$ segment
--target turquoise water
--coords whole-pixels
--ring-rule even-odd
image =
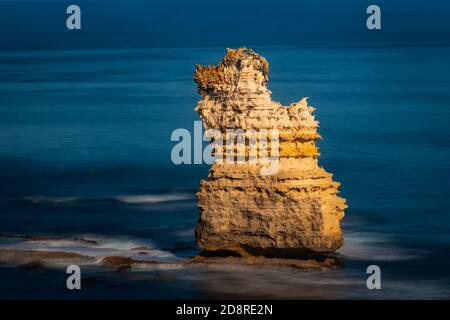
[[[270,60],[269,86],[275,99],[286,105],[307,96],[321,125],[320,162],[342,184],[341,193],[350,204],[342,224],[346,243],[341,252],[345,265],[337,271],[300,271],[291,269],[219,266],[117,274],[92,267],[85,270],[88,279],[79,293],[69,292],[65,287],[66,271],[58,269],[26,271],[7,266],[0,268],[0,298],[58,297],[111,298],[268,298],[450,298],[450,169],[450,129],[448,123],[450,112],[450,48],[445,46],[427,47],[326,47],[259,46],[253,49]],[[193,231],[198,217],[194,195],[201,179],[207,177],[208,165],[174,166],[170,159],[172,131],[177,128],[193,129],[193,121],[199,118],[194,110],[198,97],[192,75],[195,63],[216,64],[224,54],[224,48],[184,48],[53,50],[17,50],[0,52],[0,233],[97,238],[108,250],[127,250],[134,246],[146,245],[158,249],[158,259],[177,259],[197,253]],[[382,271],[382,290],[375,292],[366,289],[366,266],[378,264]],[[2,239],[0,247],[11,246],[10,240]],[[86,253],[86,248],[70,248],[75,251]]]

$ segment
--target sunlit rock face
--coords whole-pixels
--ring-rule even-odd
[[[196,236],[199,247],[205,251],[233,252],[243,255],[287,256],[291,257],[334,252],[344,243],[339,223],[346,207],[345,200],[337,195],[339,183],[332,180],[332,175],[318,165],[319,152],[315,142],[321,138],[317,131],[319,124],[312,114],[315,109],[308,105],[305,98],[286,107],[271,99],[271,92],[266,86],[268,79],[268,61],[251,50],[246,48],[228,49],[221,63],[216,66],[197,66],[194,76],[201,98],[195,110],[200,113],[205,129],[217,129],[225,135],[227,129],[258,130],[278,129],[279,135],[279,160],[276,174],[261,175],[261,163],[216,161],[212,166],[207,180],[202,180],[198,194],[199,219],[196,229]],[[248,161],[249,141],[241,144]],[[216,147],[216,155],[220,156],[225,152],[223,147]]]

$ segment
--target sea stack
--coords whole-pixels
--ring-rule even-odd
[[[249,48],[228,49],[221,63],[216,66],[197,65],[194,76],[201,98],[195,110],[200,114],[205,128],[220,130],[225,137],[227,129],[258,130],[275,130],[279,131],[278,168],[274,174],[261,174],[262,164],[248,161],[230,163],[216,160],[210,169],[208,179],[201,181],[198,194],[199,220],[195,230],[198,246],[204,251],[212,254],[229,252],[244,256],[286,257],[293,258],[315,255],[320,256],[336,251],[343,243],[343,236],[339,225],[346,208],[345,199],[338,196],[339,183],[332,180],[332,175],[318,165],[319,152],[315,141],[321,138],[317,131],[319,124],[312,114],[315,108],[308,106],[306,97],[286,107],[272,100],[270,91],[267,87],[269,69],[267,60]],[[216,155],[223,154],[224,147],[216,147]],[[243,144],[244,149],[249,148],[248,141]]]

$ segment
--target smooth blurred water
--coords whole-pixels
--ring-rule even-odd
[[[287,105],[307,95],[321,126],[321,164],[342,183],[341,192],[350,205],[343,223],[346,244],[341,251],[345,261],[344,267],[336,271],[296,271],[291,269],[218,266],[120,275],[93,268],[92,277],[80,294],[66,291],[64,271],[26,272],[3,266],[0,273],[0,294],[1,298],[22,297],[103,297],[192,298],[225,297],[332,298],[448,298],[450,290],[450,212],[449,160],[450,47],[319,48],[277,47],[255,47],[256,51],[268,58],[270,64],[269,85],[275,99]],[[174,166],[170,159],[171,148],[170,133],[177,128],[193,129],[193,121],[199,118],[193,110],[198,99],[195,84],[191,77],[195,63],[210,64],[219,62],[225,50],[216,48],[143,49],[3,52],[0,58],[0,231],[19,234],[94,237],[116,243],[131,241],[137,245],[149,245],[178,258],[197,253],[193,231],[198,215],[193,196],[209,168],[205,165]],[[382,267],[383,290],[376,292],[367,290],[365,269],[372,263]],[[126,196],[145,195],[140,201],[127,201]]]

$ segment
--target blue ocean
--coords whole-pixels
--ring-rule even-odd
[[[0,94],[0,248],[63,250],[86,254],[115,254],[141,247],[152,248],[150,259],[173,261],[197,254],[194,231],[198,216],[195,196],[201,179],[207,178],[209,165],[174,165],[171,160],[171,132],[179,127],[193,131],[193,122],[200,119],[194,110],[199,98],[192,76],[196,64],[218,64],[228,47],[248,46],[269,60],[269,85],[274,99],[286,105],[308,96],[320,125],[320,165],[333,174],[349,207],[342,222],[345,244],[339,252],[344,264],[336,270],[302,270],[278,267],[211,265],[167,268],[119,273],[91,265],[83,270],[83,290],[68,291],[65,284],[67,276],[64,268],[24,268],[0,264],[0,298],[65,298],[186,299],[209,298],[342,299],[450,299],[450,34],[449,30],[450,4],[432,0],[426,8],[420,1],[381,1],[384,28],[374,35],[365,28],[366,1],[345,1],[336,9],[321,2],[220,1],[214,4],[203,1],[79,1],[83,16],[81,31],[66,30],[66,1],[1,1]],[[28,241],[1,236],[6,234],[94,239],[101,245],[94,249],[72,243]],[[379,265],[382,273],[382,290],[367,290],[367,266]]]

